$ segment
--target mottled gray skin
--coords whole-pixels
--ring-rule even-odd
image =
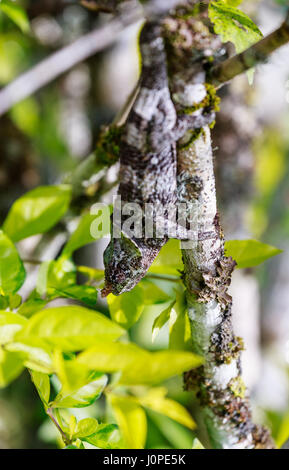
[[[149,21],[144,27],[140,36],[140,45],[142,60],[142,72],[139,93],[125,125],[120,155],[120,184],[118,193],[121,197],[123,205],[127,203],[138,203],[142,209],[146,203],[164,205],[176,203],[176,145],[173,132],[176,124],[176,112],[170,96],[168,84],[165,49],[159,24]],[[167,239],[135,238],[129,240],[124,233],[122,238],[112,239],[104,254],[106,284],[102,295],[106,295],[111,292],[118,295],[133,288],[145,274]],[[122,224],[127,217],[122,216]]]
[[[129,203],[138,203],[143,210],[146,203],[152,203],[156,207],[168,207],[177,203],[176,148],[176,142],[187,130],[201,127],[215,118],[213,113],[203,116],[202,109],[188,116],[182,116],[178,119],[170,94],[169,87],[165,48],[159,23],[151,21],[145,24],[140,36],[140,46],[142,61],[142,72],[139,93],[127,120],[123,134],[120,155],[120,184],[118,192],[122,200],[122,205]],[[162,247],[169,240],[166,235],[162,238],[142,238],[130,238],[122,231],[122,238],[113,238],[104,253],[105,275],[105,285],[101,295],[105,296],[111,293],[117,295],[130,290],[143,278]],[[127,217],[122,215],[121,220],[122,226]],[[154,224],[158,215],[153,215]],[[168,214],[164,212],[165,220]]]

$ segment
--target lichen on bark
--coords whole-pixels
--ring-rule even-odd
[[[209,126],[203,126],[193,140],[188,132],[178,147],[178,201],[187,204],[188,214],[194,213],[196,238],[183,246],[184,273],[183,278],[187,294],[187,303],[192,335],[193,351],[205,357],[205,364],[197,370],[187,372],[184,376],[185,389],[197,392],[212,448],[273,448],[273,443],[267,430],[253,423],[248,395],[241,377],[241,352],[244,346],[242,340],[234,335],[231,316],[232,300],[228,293],[231,277],[235,264],[233,260],[224,256],[224,239],[217,210],[212,146]],[[218,38],[213,34],[207,16],[205,7],[209,2],[190,1],[164,22],[164,32],[167,43],[171,92],[178,113],[186,112],[209,101],[206,73],[212,60],[220,55],[221,46]]]

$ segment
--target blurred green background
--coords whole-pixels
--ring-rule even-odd
[[[269,426],[277,443],[282,444],[289,436],[289,202],[289,46],[273,54],[268,64],[257,69],[253,85],[249,86],[246,76],[238,78],[221,91],[221,109],[213,134],[219,205],[226,238],[255,238],[283,249],[284,253],[254,270],[236,271],[231,288],[234,300],[234,321],[237,334],[245,338],[246,350],[243,355],[245,379],[251,391],[256,420]],[[137,46],[138,24],[124,31],[115,45],[80,64],[27,99],[13,107],[8,113],[0,118],[0,220],[4,219],[13,201],[27,191],[37,186],[61,182],[65,175],[79,164],[94,148],[101,126],[110,122],[121,107],[137,80],[139,69]],[[32,30],[25,34],[0,10],[0,87],[4,87],[19,75],[52,53],[75,40],[104,21],[103,17],[79,5],[77,1],[53,0],[24,0],[18,2],[27,10]],[[49,421],[26,371],[8,388],[0,391],[0,448],[55,448],[58,444],[57,431]],[[147,443],[148,448],[190,448],[196,434],[163,416],[150,412],[148,416],[149,429]],[[254,18],[264,35],[281,24],[287,0],[244,1],[243,9]],[[160,310],[156,306],[148,308],[131,332],[132,340],[148,349],[158,349],[166,346],[167,334],[164,330],[153,344],[151,338],[151,326]],[[79,251],[75,258],[83,263],[101,269],[104,242],[98,242]],[[182,377],[167,382],[168,394],[197,414],[194,397],[182,391]],[[104,408],[101,400],[89,408],[75,411],[77,416],[103,418]],[[106,312],[106,305],[101,304],[102,311]],[[202,429],[198,429],[197,435],[202,436]]]

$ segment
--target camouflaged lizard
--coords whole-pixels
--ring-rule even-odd
[[[200,128],[214,119],[213,113],[207,116],[199,111],[188,116],[184,115],[178,118],[170,94],[168,78],[165,47],[161,32],[161,27],[158,21],[150,21],[145,24],[140,35],[140,48],[142,60],[142,70],[139,92],[125,124],[120,151],[120,183],[118,193],[121,197],[122,207],[128,203],[136,203],[144,210],[145,204],[153,204],[155,209],[153,217],[156,225],[158,208],[165,208],[177,203],[176,144],[188,129]],[[128,237],[122,228],[120,237],[112,239],[104,253],[105,275],[105,285],[101,295],[105,296],[111,293],[117,295],[130,290],[143,278],[162,247],[168,240],[167,234],[162,238]],[[122,225],[127,218],[122,213],[121,218]],[[163,216],[167,217],[166,208]]]

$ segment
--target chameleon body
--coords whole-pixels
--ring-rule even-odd
[[[137,203],[143,210],[146,203],[166,207],[170,204],[176,204],[176,145],[174,137],[174,132],[177,118],[175,109],[170,96],[168,82],[165,50],[160,25],[153,22],[148,22],[141,31],[140,40],[140,46],[142,61],[142,70],[139,93],[125,125],[120,154],[120,184],[118,193],[121,197],[123,207],[127,203]],[[168,238],[128,238],[123,232],[121,238],[113,238],[104,254],[106,284],[102,295],[106,295],[111,292],[117,295],[132,288],[145,274],[162,247],[166,242]],[[122,216],[120,221],[124,222],[126,216]]]
[[[168,241],[168,208],[175,206],[177,202],[177,186],[176,153],[177,141],[185,134],[188,129],[200,128],[214,119],[214,114],[203,115],[201,109],[190,115],[182,115],[179,119],[170,95],[164,40],[161,34],[161,27],[158,22],[150,21],[145,24],[140,36],[140,48],[142,60],[142,71],[139,92],[125,124],[120,151],[120,183],[118,192],[122,202],[122,208],[128,203],[137,203],[144,213],[145,204],[152,204],[155,209],[153,219],[154,226],[158,226],[159,213],[166,226],[164,236],[158,239],[156,234],[150,238],[143,233],[141,237],[130,236],[125,233],[123,225],[127,218],[121,213],[121,236],[113,237],[104,253],[105,275],[105,285],[102,291],[102,297],[111,293],[117,295],[130,290],[143,278],[162,247]],[[142,218],[142,226],[144,229],[145,223]]]

